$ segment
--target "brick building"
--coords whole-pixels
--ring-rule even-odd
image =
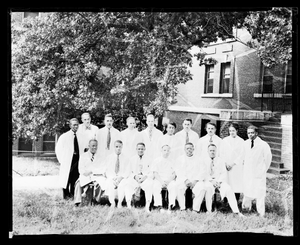
[[[222,138],[228,135],[228,124],[233,121],[238,122],[240,126],[239,135],[246,140],[246,129],[248,125],[253,124],[259,127],[260,136],[270,144],[273,155],[272,164],[268,172],[277,173],[282,173],[292,169],[292,150],[291,129],[292,115],[291,117],[292,103],[292,65],[290,61],[287,66],[278,66],[270,69],[263,66],[254,49],[249,48],[246,44],[251,38],[250,34],[245,30],[239,29],[235,31],[235,36],[240,41],[232,40],[220,41],[211,44],[204,48],[208,58],[216,59],[216,63],[207,63],[200,67],[195,56],[192,67],[189,69],[193,75],[192,80],[178,86],[177,103],[170,106],[168,111],[166,112],[165,117],[179,125],[178,131],[182,129],[182,120],[188,117],[193,119],[193,129],[201,136],[206,134],[204,127],[206,123],[210,121],[216,123],[217,127],[217,134]],[[280,121],[284,115],[286,123],[284,126]],[[192,54],[198,51],[196,47],[191,50]]]

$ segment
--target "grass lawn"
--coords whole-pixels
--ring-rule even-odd
[[[15,190],[13,193],[13,231],[15,235],[38,234],[92,234],[115,233],[201,233],[224,232],[240,232],[269,233],[282,236],[293,236],[293,228],[292,211],[288,213],[284,211],[276,193],[267,193],[266,204],[266,213],[265,217],[260,217],[253,211],[250,213],[244,213],[245,218],[240,218],[229,210],[221,211],[217,211],[210,215],[203,213],[197,213],[189,211],[175,211],[170,214],[164,213],[160,213],[155,210],[150,213],[146,213],[143,208],[131,208],[111,209],[106,205],[100,205],[80,207],[74,209],[74,204],[72,200],[62,200],[61,190],[53,189],[46,189],[42,190]],[[292,179],[280,177],[268,180],[269,185],[273,186],[277,190],[285,188],[292,185]],[[17,159],[13,164],[23,168],[18,167],[18,170],[28,175],[32,173],[30,169],[33,165],[29,162],[24,161],[22,166],[21,159]],[[44,168],[40,167],[38,173],[57,173],[57,163],[50,164],[49,162],[39,166],[47,166]],[[291,201],[287,204],[292,207]],[[279,183],[285,183],[286,187]]]
[[[265,217],[259,217],[255,212],[245,213],[246,218],[240,218],[229,211],[217,211],[210,215],[203,213],[197,213],[189,211],[176,211],[170,214],[164,213],[160,213],[155,210],[150,213],[146,213],[143,208],[134,208],[130,209],[124,208],[111,210],[108,205],[100,205],[80,207],[74,209],[74,205],[71,200],[67,201],[62,199],[60,190],[47,189],[36,191],[15,191],[13,194],[13,230],[15,235],[34,234],[91,234],[114,233],[200,233],[223,232],[247,232],[268,233],[285,236],[293,236],[293,221],[273,211],[267,211]]]
[[[21,157],[13,156],[12,159],[12,166],[13,174],[15,174],[25,176],[47,175],[58,175],[59,173],[59,163],[55,161],[39,159],[32,157]]]

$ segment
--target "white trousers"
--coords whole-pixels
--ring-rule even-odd
[[[162,206],[162,195],[161,197],[162,186],[160,182],[156,179],[154,179],[153,182],[153,190],[154,206]],[[169,208],[171,205],[175,206],[176,194],[176,183],[173,179],[168,185],[167,187],[168,193],[168,202]]]
[[[125,197],[127,204],[131,202],[133,194],[135,193],[138,187],[142,187],[140,188],[143,189],[145,193],[146,204],[150,205],[151,200],[152,202],[153,186],[153,179],[149,177],[142,182],[143,183],[139,183],[133,178],[129,178],[127,179],[127,183],[124,190]]]
[[[234,213],[239,213],[239,209],[238,208],[236,199],[234,193],[232,189],[227,183],[223,182],[223,184],[222,182],[219,189],[221,197],[222,200],[225,196],[227,198],[229,205]],[[215,189],[212,183],[208,181],[205,183],[207,195],[208,198],[206,198],[206,206],[207,210],[211,212],[212,210],[212,198],[215,192]]]
[[[245,196],[243,198],[242,204],[242,208],[249,209],[249,211],[251,210],[252,206],[252,200],[256,199],[256,208],[258,213],[262,216],[264,216],[265,212],[265,197],[257,198],[252,198]]]
[[[112,204],[110,205],[115,205],[115,202],[114,202],[117,197],[118,200],[118,205],[121,205],[125,195],[125,187],[127,183],[127,179],[122,179],[117,187],[114,184],[114,182],[112,178],[108,178],[106,181],[106,187],[105,192],[108,197],[109,201]]]
[[[204,182],[202,181],[198,181],[194,187],[193,186],[192,193],[194,194],[193,203],[193,210],[198,211],[200,210],[200,207],[203,199],[206,192],[206,187]],[[184,210],[186,207],[185,193],[187,189],[187,187],[183,181],[177,181],[176,187],[177,195],[177,199],[181,210]]]

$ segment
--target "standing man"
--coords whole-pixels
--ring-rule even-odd
[[[99,129],[97,133],[96,138],[98,142],[98,149],[97,154],[99,154],[100,161],[105,161],[106,157],[111,154],[114,153],[114,142],[117,140],[121,140],[121,138],[120,131],[113,127],[113,118],[111,114],[106,114],[104,120],[105,127]]]
[[[200,157],[204,157],[208,156],[208,154],[207,147],[211,144],[212,144],[216,145],[218,153],[217,151],[217,156],[220,156],[220,152],[222,140],[220,137],[215,134],[216,132],[216,124],[209,122],[205,125],[205,127],[207,134],[199,139],[197,143],[197,150],[198,154]]]
[[[80,150],[80,154],[81,154],[89,150],[89,141],[92,139],[96,139],[96,135],[98,131],[99,130],[97,126],[91,124],[91,118],[89,113],[87,112],[83,113],[81,116],[82,125],[81,123],[78,128],[77,134],[80,135],[81,140],[79,148]]]
[[[166,130],[166,134],[165,134],[162,136],[160,138],[158,142],[158,146],[160,149],[165,145],[169,145],[170,147],[170,153],[169,157],[172,162],[175,161],[178,155],[177,152],[178,146],[179,148],[179,143],[177,138],[174,133],[176,129],[176,124],[173,122],[169,122],[167,125]]]
[[[69,122],[70,130],[67,132],[62,134],[59,138],[56,145],[55,150],[58,161],[60,164],[59,179],[59,183],[63,190],[63,198],[65,199],[72,198],[74,195],[75,182],[76,182],[79,176],[78,166],[79,156],[79,144],[80,140],[76,134],[78,127],[79,123],[76,118],[72,118]]]
[[[199,135],[194,131],[191,129],[192,125],[192,119],[188,118],[185,118],[182,125],[183,127],[183,129],[175,134],[176,137],[178,141],[178,148],[177,148],[179,157],[180,156],[183,155],[185,155],[185,144],[189,142],[191,142],[196,148],[196,144],[199,139]]]
[[[146,124],[147,124],[147,128],[142,131],[141,132],[141,143],[142,141],[145,145],[147,150],[145,153],[146,156],[151,158],[152,160],[160,155],[160,150],[158,147],[158,141],[162,135],[163,135],[161,131],[155,128],[154,123],[155,119],[153,114],[148,114]]]
[[[127,157],[122,153],[123,144],[121,140],[116,140],[114,144],[114,149],[113,147],[114,152],[112,154],[108,155],[105,161],[106,167],[105,174],[107,178],[106,183],[106,191],[111,207],[115,207],[115,202],[114,202],[117,188],[118,204],[118,208],[120,208],[125,195],[125,190],[127,183],[127,179],[130,174],[130,164]],[[130,202],[127,202],[127,207],[131,208]]]
[[[210,144],[207,149],[208,153],[208,158],[206,155],[204,162],[208,170],[208,174],[205,180],[206,190],[206,195],[205,197],[206,201],[207,213],[211,213],[212,209],[212,198],[217,188],[220,191],[221,201],[225,196],[228,200],[229,205],[233,212],[233,213],[237,214],[241,217],[244,217],[239,211],[234,193],[232,189],[227,182],[227,172],[225,162],[221,158],[217,156],[217,146],[213,144]]]
[[[206,176],[206,165],[203,164],[198,156],[194,155],[194,145],[190,142],[186,143],[184,149],[186,154],[181,156],[178,159],[176,175],[177,175],[176,183],[177,189],[177,197],[179,205],[181,210],[186,210],[186,203],[185,194],[187,189],[190,188],[194,194],[193,205],[193,210],[197,212],[200,210],[201,202],[202,202],[205,191],[204,181]]]
[[[140,141],[139,136],[140,133],[138,131],[136,127],[136,122],[135,118],[130,116],[126,119],[126,123],[128,127],[128,128],[122,131],[121,134],[121,139],[123,143],[123,153],[127,155],[129,158],[135,155],[136,155],[136,146],[139,141]]]
[[[256,198],[256,205],[257,211],[260,216],[264,216],[265,212],[266,181],[266,173],[271,164],[272,156],[271,150],[269,145],[258,136],[258,128],[254,126],[250,126],[247,128],[248,140],[244,142],[245,150],[245,154],[243,174],[244,190],[244,196],[242,204],[243,208],[251,210],[252,204],[252,200]]]

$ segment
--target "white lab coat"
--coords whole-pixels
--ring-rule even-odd
[[[174,170],[173,165],[169,158],[164,158],[162,155],[154,160],[151,167],[154,174],[155,171],[160,177],[163,181],[169,181],[175,171]],[[154,206],[161,206],[162,204],[162,197],[161,195],[162,185],[158,179],[154,178],[153,183],[153,192]],[[168,193],[169,193],[168,197],[168,201],[169,205],[175,205],[176,195],[176,184],[175,180],[171,180],[167,186]]]
[[[140,132],[141,139],[141,143],[142,142],[145,144],[146,148],[144,155],[147,157],[151,158],[149,159],[154,159],[159,156],[160,156],[161,152],[161,149],[159,149],[158,144],[158,142],[161,136],[163,135],[162,132],[154,127],[152,130],[152,137],[150,141],[149,134],[149,127],[147,127],[147,128]]]
[[[204,188],[204,181],[207,175],[206,170],[206,165],[204,165],[202,161],[198,156],[194,155],[190,157],[185,155],[181,155],[178,159],[175,170],[177,176],[176,181],[177,194],[177,198],[180,208],[181,209],[185,209],[186,205],[185,200],[185,194],[187,187],[185,183],[187,179],[192,182],[196,180],[198,181],[192,189],[193,195],[194,193],[193,208],[194,210],[199,211],[202,200],[197,200],[202,197],[200,197],[200,193]]]
[[[209,156],[208,151],[208,147],[211,143],[208,141],[210,141],[210,137],[207,133],[206,135],[202,137],[198,140],[197,145],[196,154],[199,154],[197,155],[203,158]],[[215,135],[212,136],[212,144],[216,145],[217,149],[217,156],[220,156],[221,146],[222,140],[219,136]]]
[[[251,140],[249,139],[244,142],[245,152],[243,175],[244,187],[244,196],[251,198],[264,198],[266,194],[266,173],[271,164],[272,156],[271,150],[269,145],[258,136],[254,141],[254,146],[251,150]]]
[[[122,152],[130,158],[131,157],[137,154],[136,153],[137,142],[138,144],[141,140],[140,131],[139,133],[137,129],[130,130],[128,128],[120,132],[121,136],[121,139],[123,143],[123,147]]]
[[[234,164],[235,164],[230,171],[227,171],[228,183],[231,187],[235,193],[242,193],[243,191],[243,169],[244,147],[244,141],[241,137],[237,136],[234,138],[230,136],[223,138],[221,145],[221,150],[220,155],[223,160],[228,164],[232,166]]]
[[[97,153],[95,154],[99,155],[100,162],[101,161],[105,161],[106,157],[115,152],[114,148],[114,144],[116,140],[121,140],[121,136],[120,131],[116,129],[113,126],[110,130],[111,136],[110,147],[108,151],[107,146],[107,142],[108,128],[106,127],[102,127],[104,128],[99,129],[97,133],[96,138],[98,142],[98,146]]]
[[[127,183],[125,188],[125,192],[126,200],[131,200],[132,195],[133,195],[138,187],[140,187],[144,190],[146,199],[147,202],[151,202],[152,198],[153,174],[151,171],[151,164],[150,166],[151,161],[144,156],[143,156],[141,160],[140,158],[137,154],[135,155],[129,159],[130,165],[131,173],[128,179],[127,178]],[[140,184],[134,179],[135,175],[139,174],[143,173],[141,174],[148,177],[141,183]]]
[[[59,179],[59,184],[64,190],[67,186],[70,171],[74,150],[74,133],[71,129],[61,135],[59,138],[55,147],[55,151],[57,159],[60,164]],[[77,135],[78,146],[79,144],[80,146],[80,140],[81,140],[79,135]]]
[[[79,135],[81,139],[80,145],[79,146],[80,154],[84,153],[84,149],[87,148],[89,148],[89,141],[92,139],[96,139],[96,136],[99,129],[97,126],[91,124],[90,127],[90,129],[86,129],[85,125],[84,124],[80,124],[77,131],[77,135]]]
[[[205,179],[206,175],[206,167],[198,156],[194,155],[190,157],[186,155],[181,155],[178,159],[176,164],[175,171],[177,177],[176,181],[181,182],[183,182],[188,179],[191,181],[199,180],[203,181]]]
[[[177,152],[177,156],[185,155],[185,151],[186,137],[186,131],[183,129],[175,134],[175,136],[178,142],[178,146],[176,152]],[[198,139],[199,141],[199,135],[195,131],[191,130],[188,132],[189,136],[189,142],[193,143],[195,150],[196,150]]]
[[[91,161],[92,155],[93,154],[89,151],[86,152],[80,155],[79,164],[78,163],[79,175],[80,173],[79,178],[80,186],[82,187],[95,180],[93,175],[97,159],[95,159],[95,154],[93,162]],[[89,175],[84,174],[87,172],[91,172]]]

